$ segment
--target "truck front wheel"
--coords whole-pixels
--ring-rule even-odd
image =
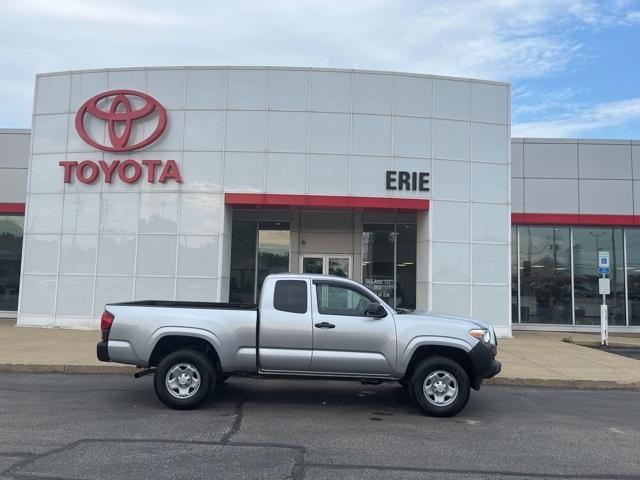
[[[422,360],[413,373],[409,386],[411,399],[429,416],[442,417],[447,417],[455,415],[463,409],[468,401],[470,393],[470,382],[467,374],[463,368],[455,361],[445,357],[434,356]]]
[[[155,372],[154,385],[157,396],[167,407],[184,410],[196,408],[205,400],[210,392],[215,388],[216,382],[215,370],[206,356],[199,351],[190,349],[180,349],[169,354],[161,360]]]

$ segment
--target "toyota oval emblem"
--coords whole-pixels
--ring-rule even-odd
[[[131,90],[113,90],[96,95],[84,103],[77,112],[75,119],[76,130],[82,139],[91,146],[105,151],[116,152],[125,152],[142,148],[152,143],[161,136],[167,125],[167,115],[165,110],[159,102],[149,95],[144,93]],[[150,115],[154,112],[158,112],[158,124],[151,134],[141,141],[130,145],[129,142],[135,122]],[[86,114],[105,121],[108,128],[108,135],[111,146],[100,144],[89,135],[85,127],[85,118]],[[130,99],[135,97],[143,100],[144,104],[140,109],[134,109]],[[107,101],[106,109],[99,108],[98,103],[106,99],[110,100],[110,105]]]

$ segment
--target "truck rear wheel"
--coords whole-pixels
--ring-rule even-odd
[[[457,414],[466,406],[470,393],[470,382],[467,374],[463,368],[455,361],[445,357],[434,356],[422,360],[413,373],[409,386],[411,399],[429,416],[442,417],[449,417]]]
[[[215,388],[216,382],[215,370],[206,356],[199,351],[190,349],[180,349],[169,354],[161,360],[155,372],[154,387],[158,398],[167,406],[174,409],[193,409],[199,406],[208,396],[211,391]]]

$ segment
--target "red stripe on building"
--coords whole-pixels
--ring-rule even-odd
[[[640,226],[640,215],[616,215],[594,214],[559,214],[537,213],[512,213],[512,224],[517,225],[530,225],[585,226]]]
[[[253,206],[288,207],[329,208],[349,209],[358,208],[368,209],[391,210],[425,211],[429,209],[429,200],[425,199],[370,197],[342,196],[300,195],[277,194],[225,193],[225,203],[234,206]]]
[[[25,203],[0,203],[0,214],[25,214]]]

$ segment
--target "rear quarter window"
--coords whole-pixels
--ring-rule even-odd
[[[307,282],[299,280],[278,280],[275,286],[273,304],[275,309],[286,312],[302,314],[307,312]]]

